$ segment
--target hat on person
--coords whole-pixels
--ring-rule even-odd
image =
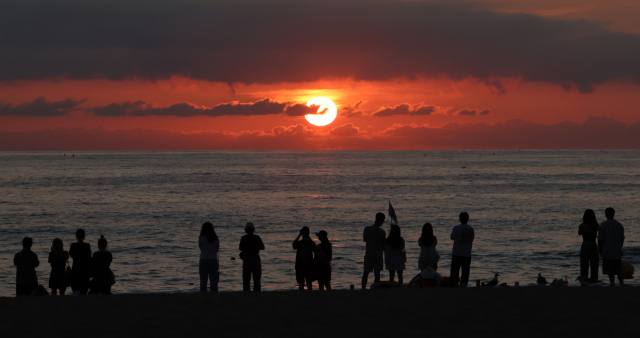
[[[247,222],[245,226],[245,229],[250,228],[255,228],[254,224],[251,222]]]
[[[322,230],[317,233],[316,234],[317,237],[328,237],[328,233],[326,231]]]

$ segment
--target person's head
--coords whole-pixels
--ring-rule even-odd
[[[467,212],[463,212],[459,214],[459,219],[462,224],[467,224],[469,219],[469,214]]]
[[[55,238],[52,243],[51,251],[54,252],[60,252],[64,251],[63,245],[63,241],[59,238]]]
[[[85,231],[82,229],[78,229],[75,235],[77,240],[79,241],[83,241],[85,237]]]
[[[434,238],[433,229],[432,225],[429,223],[425,223],[422,228],[421,241],[423,245],[430,246],[432,243]]]
[[[375,224],[377,225],[381,225],[383,224],[386,217],[387,216],[383,215],[385,214],[380,212],[376,214],[375,219]]]
[[[605,215],[607,219],[613,219],[615,214],[615,210],[611,207],[609,207],[605,209]]]
[[[391,226],[389,234],[387,238],[387,243],[390,247],[395,248],[399,248],[401,245],[401,232],[399,226],[395,224]]]
[[[583,216],[583,223],[588,224],[597,224],[597,221],[595,213],[592,209],[586,209]]]
[[[205,222],[202,226],[200,236],[207,236],[208,240],[209,243],[213,243],[217,237],[213,225],[209,222]]]
[[[32,238],[28,237],[24,237],[26,238],[23,238],[22,243],[23,248],[29,250],[32,246],[33,241]]]
[[[317,233],[316,234],[316,235],[322,244],[323,243],[328,242],[328,233],[326,231],[322,230]]]
[[[101,235],[100,239],[98,241],[98,249],[102,251],[106,249],[107,245],[108,244],[106,239],[105,239],[103,235]]]
[[[303,237],[308,237],[310,233],[309,227],[305,226],[301,228],[300,233]]]
[[[250,235],[254,233],[255,229],[255,227],[253,223],[251,222],[247,222],[245,226],[245,232]]]

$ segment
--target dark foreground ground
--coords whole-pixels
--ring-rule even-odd
[[[580,288],[522,287],[512,288],[425,289],[312,292],[285,292],[198,294],[167,294],[9,298],[0,298],[0,337],[256,337],[323,337],[443,337],[447,336],[468,337],[636,337],[640,335],[640,287],[594,287]]]

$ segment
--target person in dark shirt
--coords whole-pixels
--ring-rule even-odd
[[[328,233],[323,230],[316,234],[320,241],[320,244],[316,246],[314,262],[319,289],[320,291],[327,290],[331,290],[330,279],[331,281],[331,276],[332,246],[328,238]]]
[[[48,257],[48,263],[50,263],[51,267],[49,282],[49,286],[51,290],[51,294],[55,296],[59,290],[60,295],[64,296],[66,288],[64,277],[65,271],[65,267],[69,257],[69,253],[65,251],[62,240],[58,238],[55,238],[52,243],[51,251]]]
[[[259,251],[266,249],[260,237],[254,234],[255,228],[254,223],[248,222],[245,226],[246,235],[242,237],[239,245],[240,257],[243,261],[243,291],[250,291],[251,276],[253,275],[254,286],[253,290],[257,292],[261,291],[261,286],[260,282],[261,276],[261,263]]]
[[[307,290],[312,290],[312,282],[315,280],[314,275],[314,261],[313,254],[316,249],[316,243],[309,237],[310,231],[308,227],[304,226],[300,231],[293,243],[293,249],[297,250],[295,267],[296,271],[296,279],[300,291],[304,290],[305,282],[307,286]]]
[[[592,209],[588,209],[584,212],[582,225],[581,223],[579,227],[578,234],[583,237],[583,241],[580,252],[580,266],[581,276],[585,281],[598,282],[599,251],[596,241],[600,225],[597,221],[595,213]],[[588,277],[589,273],[589,268],[591,268],[591,278]]]
[[[99,251],[94,253],[92,261],[92,270],[93,278],[90,284],[90,294],[111,294],[111,286],[115,283],[114,276],[110,268],[110,265],[112,261],[112,253],[106,250],[108,242],[101,234],[101,237],[98,241],[98,245]]]
[[[84,243],[85,233],[83,229],[77,229],[76,234],[77,242],[71,244],[69,252],[70,257],[73,259],[72,272],[72,282],[71,287],[74,293],[75,294],[86,295],[88,292],[91,274],[91,269],[90,265],[91,261],[91,249],[89,243]]]
[[[39,261],[37,255],[31,250],[33,239],[29,237],[25,237],[22,242],[23,250],[15,254],[14,259],[14,264],[16,267],[16,296],[30,296],[36,287],[37,289],[38,283],[35,268],[39,266]]]

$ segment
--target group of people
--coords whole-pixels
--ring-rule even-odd
[[[98,242],[98,250],[92,256],[90,244],[84,242],[85,234],[84,229],[77,229],[76,234],[77,242],[71,244],[69,251],[65,251],[62,240],[58,238],[53,239],[51,250],[48,257],[48,262],[51,266],[49,281],[49,286],[52,295],[60,294],[65,295],[66,289],[69,285],[75,295],[96,294],[111,294],[111,287],[115,282],[115,278],[110,266],[112,259],[112,254],[107,249],[107,241],[102,235]],[[16,296],[27,296],[38,292],[38,282],[35,269],[40,263],[37,255],[31,249],[33,242],[32,238],[26,236],[22,242],[23,250],[15,254],[14,261],[17,270],[16,277]],[[72,267],[68,267],[69,258],[73,259]]]

